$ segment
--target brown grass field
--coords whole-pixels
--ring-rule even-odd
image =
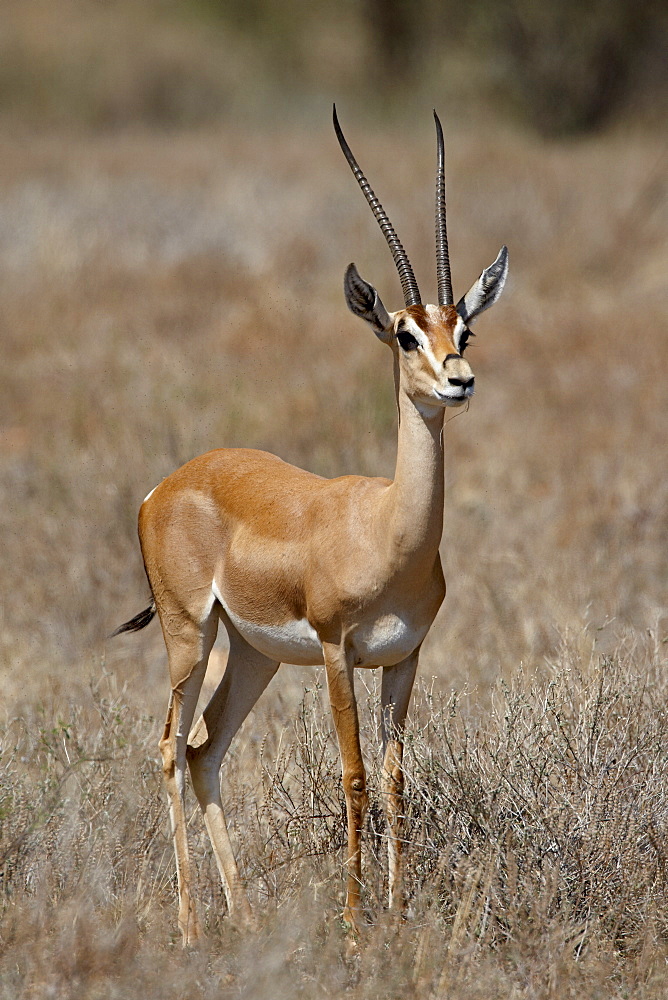
[[[352,259],[393,309],[401,296],[390,255],[338,150],[325,106],[317,128],[289,122],[267,132],[233,123],[180,132],[5,132],[0,141],[0,520],[3,528],[2,687],[0,778],[0,996],[10,998],[425,998],[661,998],[668,992],[668,684],[666,660],[668,358],[666,272],[668,206],[664,142],[643,131],[616,131],[571,143],[541,143],[509,128],[448,128],[449,231],[456,294],[461,294],[506,241],[512,274],[500,303],[480,320],[470,357],[477,376],[474,403],[446,426],[447,500],[442,551],[449,595],[425,646],[407,739],[410,919],[397,927],[384,909],[384,835],[378,798],[377,686],[372,672],[359,679],[371,792],[364,866],[370,926],[353,949],[340,922],[344,825],[336,749],[319,670],[284,666],[248,720],[222,767],[224,799],[260,927],[248,933],[230,921],[194,798],[190,828],[207,942],[198,952],[182,952],[176,933],[175,874],[156,743],[169,692],[160,628],[106,642],[110,630],[146,605],[147,591],[136,538],[138,504],[159,479],[197,453],[227,444],[265,448],[321,474],[393,474],[395,420],[389,354],[345,308],[341,276]],[[344,106],[339,110],[351,143],[399,231],[425,293],[434,296],[433,205],[434,152],[430,106],[410,127],[364,125]],[[211,673],[225,667],[222,645]]]

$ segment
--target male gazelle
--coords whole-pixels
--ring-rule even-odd
[[[474,375],[464,355],[470,322],[499,298],[508,272],[507,247],[454,306],[447,244],[443,133],[437,116],[436,234],[438,305],[424,305],[411,266],[393,227],[343,137],[334,108],[334,126],[339,143],[390,247],[401,281],[406,307],[389,314],[375,289],[349,264],[343,281],[347,304],[392,351],[399,422],[395,479],[344,476],[329,480],[291,466],[269,453],[242,449],[218,449],[192,460],[165,479],[144,501],[139,512],[139,536],[152,597],[150,606],[116,632],[144,628],[158,611],[168,655],[172,691],[160,748],[169,801],[178,875],[179,923],[185,944],[199,936],[187,839],[184,791],[187,761],[231,911],[250,917],[248,898],[233,855],[222,804],[219,771],[233,737],[282,662],[325,666],[331,708],[339,745],[347,810],[347,888],[344,918],[355,927],[360,923],[361,835],[367,800],[353,677],[354,668],[382,667],[383,796],[389,829],[389,900],[391,908],[403,909],[402,854],[403,730],[421,646],[446,593],[439,552],[443,523],[444,485],[443,421],[445,408],[460,406],[474,394]],[[220,620],[229,634],[229,658],[223,678],[193,730],[190,725]]]

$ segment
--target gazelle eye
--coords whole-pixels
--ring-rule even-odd
[[[467,346],[469,337],[476,336],[473,332],[467,328],[460,337],[458,345],[459,353],[463,355],[464,351]]]
[[[419,346],[417,339],[410,333],[404,330],[400,330],[397,334],[397,339],[401,347],[405,351],[411,351],[416,350]]]

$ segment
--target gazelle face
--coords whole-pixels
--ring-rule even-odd
[[[497,300],[505,283],[508,261],[507,247],[503,247],[493,264],[485,270],[457,304],[430,305],[414,304],[391,314],[387,311],[374,287],[360,277],[354,264],[349,264],[344,279],[344,290],[348,306],[355,315],[365,319],[380,340],[392,348],[398,365],[400,386],[418,405],[432,407],[458,406],[470,399],[474,391],[474,377],[470,365],[463,355],[472,332],[469,325],[482,312]]]
[[[469,364],[462,356],[471,333],[469,325],[477,316],[497,301],[503,289],[508,271],[508,247],[503,246],[494,262],[482,272],[466,294],[454,305],[446,227],[445,156],[443,132],[437,115],[434,111],[437,135],[436,224],[436,256],[439,306],[423,305],[412,268],[398,236],[345,140],[334,108],[333,119],[336,135],[350,167],[388,243],[401,281],[406,308],[389,314],[375,288],[361,277],[353,263],[347,267],[344,279],[344,292],[348,306],[354,314],[366,320],[378,338],[392,348],[399,369],[399,384],[418,405],[430,407],[460,406],[474,394],[474,377]]]
[[[475,379],[468,361],[462,356],[471,333],[454,306],[414,305],[392,315],[392,336],[390,344],[398,359],[401,386],[417,404],[434,407],[460,406],[473,396]]]

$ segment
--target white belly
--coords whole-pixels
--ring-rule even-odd
[[[254,648],[276,662],[284,662],[299,665],[320,665],[324,663],[323,649],[316,632],[306,619],[294,619],[278,625],[259,624],[247,621],[231,610],[214,584],[213,591],[233,624],[245,640]]]
[[[214,583],[213,591],[235,628],[250,645],[274,661],[302,665],[322,665],[324,661],[322,645],[314,628],[306,619],[292,619],[279,625],[259,624],[248,621],[232,611]],[[355,627],[348,636],[354,666],[364,667],[387,666],[395,664],[406,658],[424,638],[428,627],[417,629],[398,615],[389,613],[376,618],[373,622]]]

